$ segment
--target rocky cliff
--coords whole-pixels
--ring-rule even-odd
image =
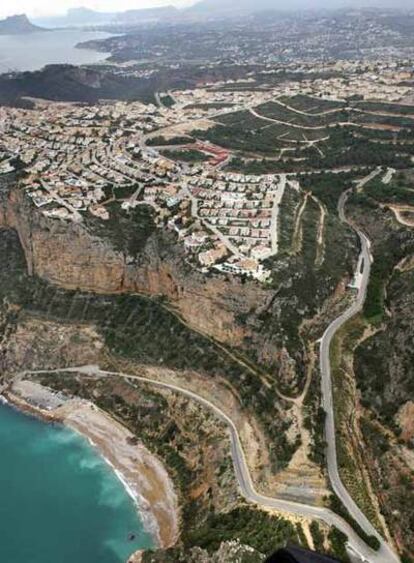
[[[107,222],[93,222],[86,216],[81,224],[63,222],[45,217],[30,201],[17,186],[1,191],[0,212],[0,225],[17,230],[25,254],[29,273],[65,289],[78,290],[104,294],[133,293],[163,297],[167,307],[178,315],[191,328],[247,355],[249,359],[277,373],[288,392],[296,393],[304,376],[304,347],[299,333],[303,320],[314,317],[341,281],[352,271],[356,256],[354,239],[334,217],[327,221],[326,236],[330,241],[323,266],[315,267],[316,225],[309,224],[310,234],[301,254],[284,255],[272,260],[273,282],[265,286],[253,281],[231,276],[203,274],[187,264],[182,245],[171,231],[155,227],[149,210],[146,217],[142,211],[130,220],[123,213]],[[291,366],[289,370],[282,369],[286,362]]]
[[[178,313],[194,328],[232,346],[242,346],[244,338],[250,334],[249,329],[239,324],[236,317],[264,305],[270,297],[270,292],[262,289],[254,282],[242,284],[235,278],[206,277],[186,266],[180,246],[172,234],[157,229],[148,237],[139,255],[133,256],[115,248],[109,241],[92,233],[84,224],[65,223],[47,218],[39,212],[19,190],[13,188],[3,200],[0,210],[0,225],[17,230],[26,257],[29,274],[35,274],[53,284],[70,289],[112,294],[123,292],[165,296]]]

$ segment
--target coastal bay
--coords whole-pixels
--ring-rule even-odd
[[[127,431],[89,402],[72,400],[62,401],[46,389],[30,382],[18,382],[12,392],[5,393],[7,397],[19,410],[5,403],[0,403],[0,443],[2,447],[1,487],[2,493],[1,518],[4,523],[0,548],[0,559],[41,563],[49,560],[110,563],[126,562],[136,551],[173,543],[177,534],[176,499],[172,486],[160,462],[152,458],[144,447],[142,452]],[[167,489],[169,502],[162,499]],[[153,501],[158,509],[152,510]]]
[[[72,64],[77,65],[97,63],[106,59],[110,53],[99,52],[88,49],[76,47],[80,43],[109,37],[112,35],[101,32],[90,32],[75,30],[57,30],[25,35],[8,35],[0,36],[0,74],[15,71],[36,71],[49,64]]]

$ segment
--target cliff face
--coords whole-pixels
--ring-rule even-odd
[[[32,207],[20,191],[11,191],[8,199],[3,204],[3,225],[15,229],[18,233],[26,257],[29,273],[37,275],[52,283],[71,289],[82,288],[87,291],[93,291],[107,293],[115,293],[121,290],[125,261],[121,254],[113,252],[99,239],[92,239],[80,225],[62,223],[45,217]]]
[[[241,284],[237,279],[228,280],[223,278],[205,276],[189,268],[185,263],[180,245],[170,233],[156,230],[150,235],[138,256],[133,259],[125,253],[114,249],[110,242],[89,232],[83,224],[68,224],[44,217],[25,197],[20,190],[11,190],[0,207],[0,225],[17,230],[26,258],[29,272],[65,289],[80,289],[97,293],[143,293],[149,295],[163,295],[190,326],[232,346],[242,346],[245,337],[250,336],[250,331],[237,322],[237,316],[246,314],[265,304],[270,297],[269,292],[252,283]]]

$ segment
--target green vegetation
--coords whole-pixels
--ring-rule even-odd
[[[317,252],[318,248],[317,239],[320,217],[320,208],[317,202],[309,196],[306,203],[305,210],[302,216],[300,231],[298,237],[298,241],[293,241],[294,246],[292,252],[296,252],[301,249],[303,257],[306,263],[315,265],[316,263]],[[294,247],[297,243],[297,248]]]
[[[303,200],[302,194],[288,185],[285,190],[281,203],[281,207],[283,208],[283,213],[280,214],[278,235],[279,239],[279,246],[280,252],[290,254],[292,250],[296,214]]]
[[[240,151],[244,157],[256,156],[248,162],[233,160],[230,168],[235,169],[237,165],[241,166],[240,170],[246,173],[292,172],[296,171],[336,169],[346,169],[350,167],[368,168],[380,165],[398,168],[405,168],[409,166],[411,150],[409,146],[394,145],[390,139],[389,143],[380,144],[369,138],[354,134],[351,130],[339,127],[329,128],[329,134],[324,130],[305,130],[292,128],[286,125],[270,124],[265,128],[249,130],[236,123],[231,126],[218,126],[203,132],[197,132],[197,136],[206,140],[233,150]],[[306,140],[323,139],[326,135],[330,138],[318,142],[318,148],[303,145]],[[268,157],[280,157],[271,161],[260,160],[259,156]],[[280,153],[281,149],[288,149],[281,158]],[[302,145],[297,144],[302,141]]]
[[[356,503],[381,534],[382,528],[377,514],[377,510],[371,498],[366,476],[364,472],[364,445],[358,438],[360,434],[359,427],[354,415],[357,398],[356,382],[353,372],[353,359],[354,351],[363,336],[367,326],[362,317],[353,317],[336,334],[333,340],[330,353],[331,367],[331,373],[333,384],[334,412],[336,429],[338,438],[336,444],[338,467],[341,478]]]
[[[414,270],[394,274],[387,286],[387,307],[392,315],[384,317],[382,329],[360,345],[355,352],[355,371],[364,411],[361,420],[361,428],[367,448],[368,463],[372,480],[381,501],[381,510],[392,533],[399,534],[402,529],[401,542],[405,549],[407,558],[413,553],[414,531],[412,524],[414,517],[414,499],[413,476],[407,457],[412,454],[406,450],[412,448],[412,435],[410,431],[411,417],[407,409],[404,416],[399,416],[414,395],[414,381],[412,375],[412,368],[414,364],[414,351],[412,343],[414,311],[413,289],[414,285]],[[405,456],[400,455],[405,450]]]
[[[343,109],[346,105],[342,102],[333,101],[320,98],[315,98],[308,96],[300,94],[292,97],[281,97],[280,101],[293,108],[303,112],[312,114],[325,112],[330,110],[339,109]]]
[[[198,139],[209,141],[214,144],[233,150],[252,152],[269,155],[275,155],[278,148],[282,148],[284,145],[278,138],[281,133],[277,126],[261,127],[267,124],[261,120],[257,120],[261,122],[259,127],[250,129],[251,124],[248,121],[245,125],[242,121],[226,126],[218,125],[205,131],[197,131],[193,133]]]
[[[311,434],[312,438],[312,442],[310,455],[310,459],[319,466],[323,467],[326,459],[326,450],[327,444],[324,438],[324,433],[326,413],[320,404],[318,393],[314,389],[308,393],[305,404],[306,412],[306,416],[304,422],[305,427]]]
[[[190,163],[194,163],[207,161],[210,157],[200,151],[193,149],[186,150],[165,150],[161,151],[162,155],[172,160],[178,160]]]
[[[379,550],[381,545],[379,541],[376,536],[372,536],[367,534],[361,527],[353,518],[337,496],[332,493],[330,497],[330,508],[348,522],[366,544],[374,550],[377,551]]]
[[[231,126],[234,125],[241,125],[247,130],[259,130],[267,126],[267,123],[263,120],[254,116],[253,114],[246,110],[247,111],[238,111],[224,114],[219,116],[214,119],[219,124]]]
[[[325,217],[325,236],[329,243],[325,246],[324,259],[319,267],[315,269],[316,240],[319,223],[319,207],[312,200],[302,216],[302,246],[299,245],[295,252],[289,253],[289,238],[283,242],[286,248],[284,256],[267,259],[266,264],[272,271],[271,289],[277,292],[277,299],[272,300],[267,307],[260,312],[260,334],[267,338],[269,334],[274,335],[275,342],[286,347],[291,357],[296,359],[296,377],[289,384],[289,389],[284,389],[290,394],[298,393],[305,376],[305,365],[302,356],[304,343],[299,330],[304,318],[310,319],[317,314],[325,300],[332,295],[340,280],[351,274],[356,254],[356,239],[352,231],[340,223],[338,218],[330,214]],[[271,364],[268,369],[273,371],[280,368],[279,364]],[[284,215],[284,199],[280,216]]]
[[[383,321],[385,314],[384,308],[385,294],[385,288],[393,273],[395,266],[403,259],[406,254],[406,246],[401,247],[402,238],[401,233],[393,233],[388,239],[377,245],[374,251],[374,262],[371,268],[370,282],[368,288],[366,300],[364,306],[364,314],[367,320],[373,324],[378,324]],[[414,249],[414,239],[408,243]]]
[[[371,409],[369,414],[362,419],[362,428],[365,440],[369,448],[370,456],[373,461],[371,465],[371,470],[376,488],[381,492],[382,512],[392,533],[398,534],[403,530],[401,538],[403,545],[406,549],[405,553],[406,561],[411,561],[409,552],[413,553],[412,549],[414,537],[414,530],[412,526],[414,515],[414,494],[412,472],[408,464],[402,464],[398,454],[401,447],[398,443],[396,438],[391,438],[389,428],[385,428],[376,418],[374,409]]]
[[[218,109],[216,110],[231,108],[235,105],[234,104],[226,102],[219,102],[215,103],[196,103],[187,105],[185,109],[194,109],[206,110]]]
[[[364,306],[364,314],[367,320],[372,324],[380,324],[384,317],[384,292],[386,284],[386,281],[390,274],[393,267],[393,261],[390,256],[387,261],[383,263],[381,262],[372,268],[366,300]]]
[[[389,186],[376,182],[369,183],[363,192],[351,200],[353,217],[366,231],[372,242],[374,261],[364,314],[377,330],[356,348],[354,356],[354,367],[362,409],[360,423],[365,445],[365,465],[369,467],[371,481],[380,501],[381,509],[391,533],[398,537],[408,553],[413,553],[414,540],[413,523],[414,491],[412,485],[412,472],[406,457],[409,452],[404,448],[412,448],[412,434],[410,428],[410,413],[406,408],[414,394],[414,381],[412,377],[412,368],[414,361],[412,342],[414,311],[413,304],[414,272],[409,266],[414,250],[414,233],[412,229],[400,226],[390,211],[378,207],[387,196],[397,204],[413,186],[413,177],[411,171],[395,174]]]
[[[394,142],[402,133],[387,129],[374,129],[362,128],[358,126],[352,126],[348,128],[357,136],[370,139],[380,141],[390,141]]]
[[[267,555],[290,542],[301,545],[301,541],[296,529],[292,523],[280,517],[272,516],[264,512],[253,510],[247,507],[241,507],[226,513],[212,514],[202,526],[188,531],[184,531],[183,540],[187,546],[200,546],[212,551],[216,550],[222,541],[240,538],[242,542]]]
[[[154,221],[154,212],[150,206],[145,205],[141,205],[127,211],[122,210],[119,203],[113,202],[106,206],[110,216],[109,220],[104,221],[89,214],[84,215],[84,222],[86,227],[92,234],[110,242],[116,250],[124,252],[128,256],[135,258],[144,247],[148,239],[155,231],[156,227]],[[121,196],[119,191],[115,191],[115,194]]]
[[[305,115],[291,110],[277,103],[269,102],[255,108],[258,114],[269,118],[310,128],[315,127],[322,127],[330,124],[348,120],[347,112],[337,112],[319,116],[315,116]],[[305,129],[303,132],[308,133]]]
[[[228,171],[232,171],[249,175],[254,175],[275,174],[286,170],[286,164],[280,160],[268,160],[264,158],[259,160],[257,159],[245,159],[237,157],[233,157],[225,169]]]
[[[300,523],[296,523],[296,529],[300,542],[301,545],[306,548],[309,549],[309,544],[305,534],[302,526]]]
[[[365,194],[380,203],[382,203],[414,205],[414,187],[408,188],[404,186],[404,177],[397,178],[397,179],[388,184],[384,184],[380,179],[375,179],[367,184],[364,189]]]
[[[290,141],[303,143],[308,140],[318,140],[327,136],[326,130],[322,129],[314,130],[310,129],[306,130],[282,124],[273,124],[257,117],[247,111],[239,111],[216,117],[217,126],[206,131],[199,131],[193,134],[201,139],[208,140],[216,144],[232,149],[267,155],[273,155],[276,149],[293,147]]]
[[[187,550],[183,547],[176,547],[165,550],[159,550],[156,552],[150,552],[148,551],[143,554],[142,563],[197,563],[203,560],[216,562],[229,555],[228,553],[223,554],[223,550],[213,554],[209,554],[206,550],[202,550],[198,547]],[[248,546],[240,545],[235,549],[234,543],[230,548],[232,560],[237,557],[237,563],[262,563],[265,558],[261,553],[254,551]]]
[[[400,115],[410,115],[414,116],[414,105],[406,105],[390,103],[375,102],[371,102],[363,101],[353,105],[357,108],[371,112],[386,113],[390,113]]]
[[[266,89],[264,87],[248,81],[245,82],[241,81],[239,82],[220,85],[220,86],[215,88],[215,91],[221,92],[222,91],[241,91],[245,90],[252,91],[262,91]]]
[[[414,131],[414,120],[403,115],[376,115],[348,108],[342,103],[315,99],[303,96],[282,100],[301,111],[301,107],[310,110],[310,115],[303,114],[275,102],[268,102],[258,107],[257,112],[262,116],[281,122],[275,123],[257,117],[248,111],[237,111],[216,117],[217,126],[205,131],[197,131],[195,136],[240,153],[232,162],[229,169],[255,174],[315,170],[337,169],[351,167],[370,167],[380,165],[401,168],[409,166],[410,158],[414,151],[414,147],[402,140],[411,137]],[[310,146],[307,141],[318,141],[317,145]],[[393,126],[397,129],[391,133],[387,128]],[[398,136],[399,142],[394,142]]]
[[[149,146],[162,146],[167,145],[165,146],[178,145],[185,145],[193,142],[195,140],[189,136],[177,136],[168,138],[160,136],[155,137],[151,137],[146,140],[146,144]]]
[[[402,168],[406,167],[409,161],[409,156],[399,155],[395,148],[392,144],[381,144],[375,143],[367,139],[362,139],[355,136],[352,131],[345,128],[335,127],[329,130],[330,139],[318,145],[324,156],[316,156],[314,162],[312,163],[314,168],[329,168],[353,166],[391,166],[395,168]]]
[[[160,100],[163,106],[170,108],[175,105],[175,102],[171,95],[167,94],[160,94]]]
[[[406,128],[410,130],[414,128],[414,120],[409,117],[389,115],[383,115],[373,114],[362,112],[352,112],[350,118],[353,123],[364,125],[370,125],[374,124],[376,127],[381,128],[393,127],[397,129],[400,128]]]
[[[379,324],[384,320],[385,314],[384,308],[385,302],[385,289],[393,274],[397,275],[393,268],[408,254],[414,250],[414,238],[412,230],[401,226],[394,225],[392,229],[386,231],[384,236],[376,240],[373,249],[374,261],[371,267],[371,272],[364,309],[364,315],[369,322],[375,325]],[[403,203],[410,200],[413,192],[408,189],[400,187],[399,183],[386,185],[377,181],[365,185],[363,193],[353,193],[349,202],[360,214],[361,210],[370,215],[376,214],[379,221],[384,221],[389,212],[379,210],[378,205],[384,198],[388,198],[388,202]]]
[[[321,530],[319,525],[317,521],[312,521],[310,525],[310,530],[312,537],[314,545],[315,551],[322,553],[324,550],[324,535]]]
[[[333,527],[328,534],[328,538],[330,542],[332,550],[335,555],[339,556],[342,563],[347,563],[351,561],[347,553],[346,548],[346,544],[349,538],[342,532],[335,527]]]
[[[330,213],[337,213],[338,202],[341,195],[345,190],[352,186],[353,179],[355,178],[355,174],[349,173],[334,174],[334,173],[325,172],[317,175],[302,175],[298,177],[301,187],[305,190],[311,191],[327,208]]]
[[[129,198],[136,192],[139,187],[137,183],[129,186],[113,186],[111,192],[112,190],[113,197],[114,197],[119,200],[120,199],[125,199]]]
[[[385,316],[381,330],[357,348],[355,358],[355,369],[358,383],[362,396],[362,404],[371,410],[380,421],[398,437],[401,432],[396,416],[402,405],[414,395],[414,382],[412,376],[412,367],[414,360],[414,352],[411,344],[413,329],[412,320],[414,316],[412,293],[414,286],[414,271],[394,272],[387,286],[387,308],[392,312],[391,316]]]

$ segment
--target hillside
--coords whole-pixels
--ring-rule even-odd
[[[334,354],[342,349],[342,358],[339,362],[337,392],[342,402],[337,414],[342,417],[339,458],[341,471],[354,496],[366,507],[370,486],[376,492],[381,512],[400,551],[404,554],[403,561],[412,561],[414,538],[412,531],[413,514],[412,455],[414,433],[413,424],[413,349],[412,345],[414,308],[413,292],[414,288],[413,254],[414,246],[412,193],[413,179],[411,170],[399,171],[388,184],[376,179],[369,181],[362,192],[352,197],[349,208],[353,218],[372,241],[373,264],[367,298],[362,315],[352,320],[345,329],[342,341]],[[369,473],[358,473],[364,465]]]
[[[66,15],[39,19],[39,23],[48,27],[82,26],[95,25],[113,25],[122,24],[131,25],[139,23],[154,22],[170,18],[180,13],[174,6],[167,5],[154,8],[133,9],[121,12],[102,12],[82,7],[69,9]]]
[[[0,35],[20,35],[31,33],[41,32],[46,31],[42,28],[32,24],[29,20],[25,14],[20,15],[12,16],[0,21]]]
[[[23,97],[37,97],[52,100],[91,103],[95,103],[100,99],[116,99],[127,100],[140,99],[146,95],[147,83],[135,78],[116,76],[112,73],[67,65],[50,65],[39,71],[22,73],[12,76],[0,76],[0,105],[21,105]]]

